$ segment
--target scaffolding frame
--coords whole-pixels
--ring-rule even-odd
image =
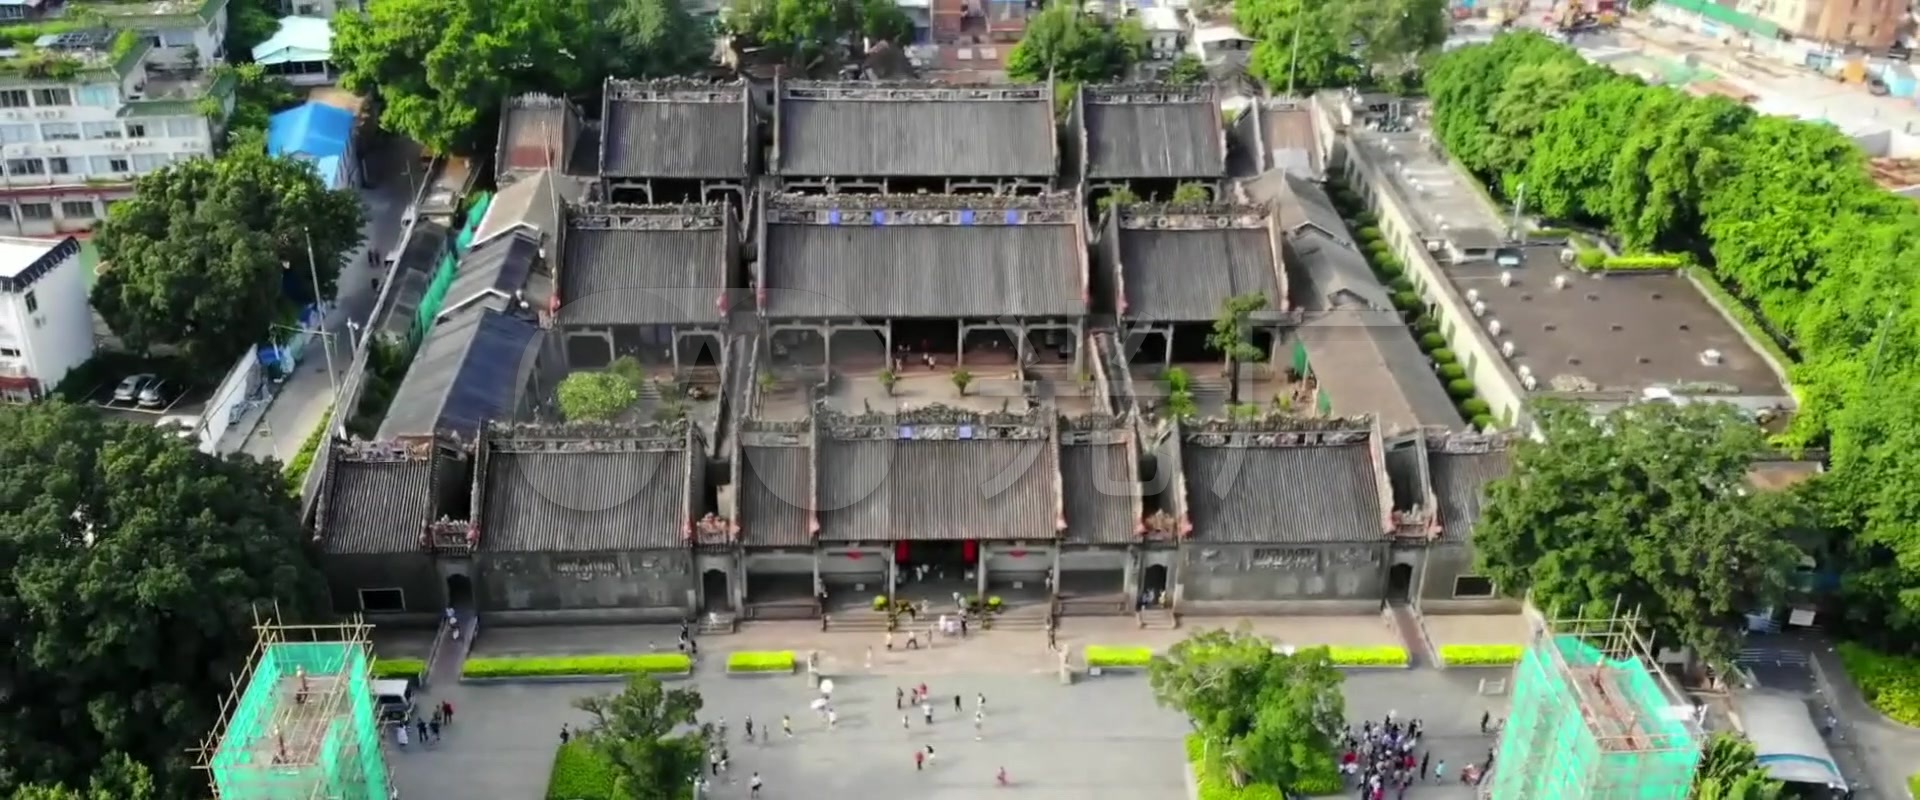
[[[371,694],[371,626],[357,616],[342,624],[284,625],[255,612],[255,646],[240,672],[232,677],[232,688],[221,700],[218,720],[197,750],[197,768],[208,771],[214,800],[387,800],[391,786],[381,747],[380,725]]]
[[[1656,664],[1652,638],[1645,634],[1637,611],[1608,618],[1555,620],[1536,628],[1513,681],[1513,702],[1485,797],[1498,800],[1687,800],[1705,738],[1684,695]]]

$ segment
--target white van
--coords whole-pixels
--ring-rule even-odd
[[[382,679],[371,681],[371,690],[375,699],[375,704],[382,722],[404,722],[411,717],[413,709],[412,684],[407,680]]]

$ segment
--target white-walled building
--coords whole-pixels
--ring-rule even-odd
[[[91,357],[94,348],[93,325],[79,243],[71,237],[53,240],[0,237],[0,402],[27,402],[48,394],[69,371]]]
[[[134,178],[185,158],[210,156],[216,127],[232,109],[232,80],[215,75],[211,67],[221,59],[228,0],[160,0],[148,3],[69,1],[60,13],[97,12],[107,27],[42,37],[31,50],[0,49],[0,235],[48,235],[87,230],[105,215],[106,204],[129,195]]]

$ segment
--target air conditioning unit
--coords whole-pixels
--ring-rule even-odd
[[[1565,290],[1570,284],[1570,278],[1566,275],[1562,274],[1555,277],[1553,285],[1556,290]]]
[[[1531,391],[1536,389],[1538,384],[1536,378],[1530,374],[1522,374],[1520,379],[1523,387],[1527,390]]]
[[[1511,287],[1514,282],[1513,274],[1511,270],[1501,271],[1499,281],[1503,287]]]
[[[1474,317],[1480,317],[1485,315],[1487,308],[1485,303],[1480,301],[1475,301],[1471,306]]]

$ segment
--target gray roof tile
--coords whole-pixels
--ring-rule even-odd
[[[487,422],[515,420],[539,350],[540,328],[529,322],[489,309],[471,309],[438,323],[425,338],[395,393],[379,430],[379,439],[450,432],[471,440]]]
[[[748,108],[746,83],[713,84],[684,81],[639,82],[609,79],[603,95],[603,130],[600,171],[604,176],[626,178],[741,178],[747,175]]]
[[[1069,541],[1081,543],[1125,543],[1137,540],[1136,527],[1140,522],[1141,504],[1139,479],[1130,443],[1124,441],[1108,444],[1063,444],[1060,452],[1063,494],[1068,526],[1065,535]]]
[[[489,552],[603,552],[686,547],[686,531],[697,514],[692,507],[695,487],[690,478],[699,449],[688,449],[685,430],[647,426],[634,432],[610,430],[569,441],[503,438],[490,433],[484,465],[485,502],[482,520],[482,547]]]
[[[1129,320],[1188,322],[1212,320],[1218,315],[1224,300],[1237,295],[1260,291],[1270,299],[1266,317],[1277,316],[1284,301],[1270,229],[1123,229],[1118,232],[1122,283],[1122,316]]]
[[[1178,178],[1217,178],[1225,174],[1225,143],[1220,111],[1209,99],[1166,101],[1116,101],[1110,93],[1089,89],[1084,113],[1087,141],[1087,177],[1095,179]]]
[[[1385,535],[1377,473],[1367,443],[1330,446],[1252,447],[1208,446],[1187,440],[1181,452],[1195,541],[1203,542],[1308,544],[1381,541]]]
[[[718,304],[728,285],[730,244],[733,228],[731,215],[723,206],[614,206],[573,210],[565,241],[565,256],[558,270],[560,306],[556,321],[557,326],[718,324],[724,316]],[[596,211],[638,219],[685,213],[714,221],[693,229],[620,229],[593,220]]]
[[[1054,110],[1047,86],[943,87],[922,84],[830,83],[793,82],[783,85],[777,113],[777,174],[792,177],[1051,177],[1056,173]]]
[[[812,450],[805,446],[743,446],[740,451],[741,485],[737,487],[738,517],[744,544],[751,546],[807,546],[813,544],[813,534],[810,528],[812,479]]]
[[[1306,347],[1310,369],[1328,397],[1334,414],[1344,416],[1370,416],[1378,419],[1383,430],[1395,432],[1427,427],[1461,428],[1464,423],[1430,363],[1396,313],[1344,308],[1317,314],[1296,332]]]
[[[1448,539],[1464,539],[1470,537],[1473,528],[1482,517],[1487,484],[1511,472],[1510,452],[1502,448],[1480,453],[1449,453],[1437,448],[1429,451],[1428,460],[1443,536]]]
[[[1045,439],[1013,441],[823,441],[820,468],[821,539],[833,541],[1009,539],[1049,539],[1057,536],[1058,505],[1057,458],[1050,443]]]
[[[322,549],[329,554],[377,555],[419,552],[422,525],[429,519],[433,504],[432,487],[434,464],[431,459],[414,459],[374,463],[337,458],[332,459],[320,525]]]

